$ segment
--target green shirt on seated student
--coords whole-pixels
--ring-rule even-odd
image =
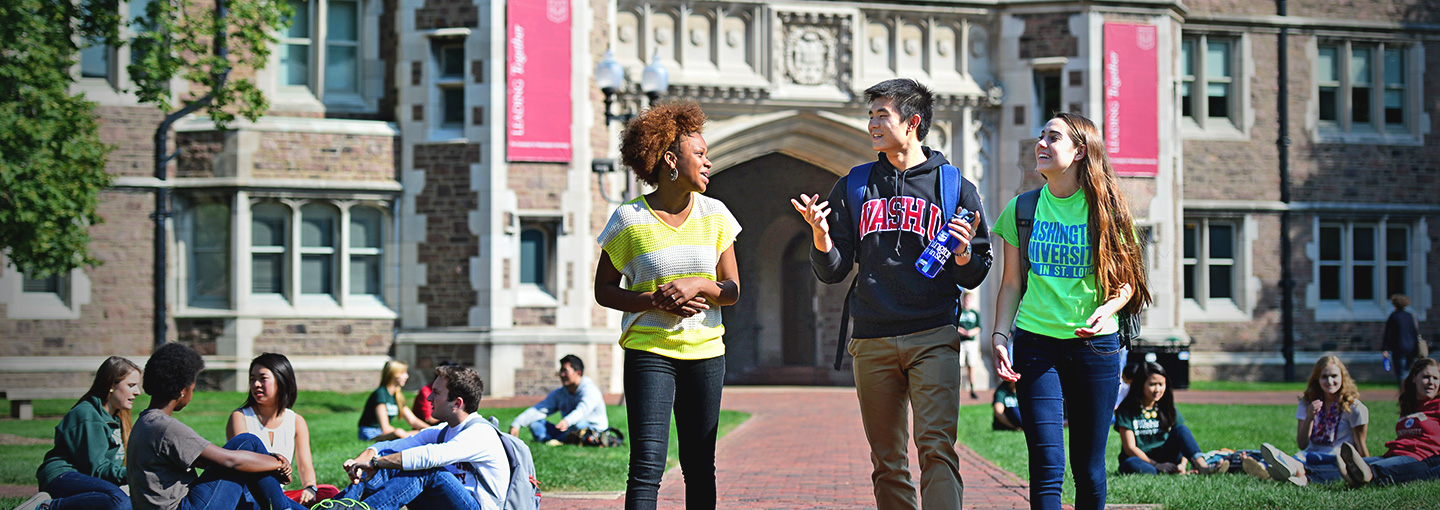
[[[1177,427],[1185,424],[1183,416],[1176,412],[1176,423],[1172,425],[1169,430],[1161,430],[1158,409],[1142,409],[1137,413],[1122,408],[1115,412],[1115,430],[1126,429],[1131,430],[1135,435],[1136,447],[1143,452],[1150,452],[1164,444],[1168,438],[1170,431]],[[1121,458],[1127,457],[1122,450]],[[1131,391],[1139,391],[1137,388]]]
[[[375,407],[380,404],[385,404],[387,417],[391,419],[395,418],[398,414],[398,404],[394,396],[387,391],[385,387],[378,387],[369,396],[363,408],[358,424],[360,428],[369,427],[382,427],[373,411]]]

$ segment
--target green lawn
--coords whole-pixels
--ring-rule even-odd
[[[1342,483],[1304,488],[1256,480],[1242,474],[1207,476],[1168,476],[1114,475],[1118,466],[1119,436],[1111,431],[1106,456],[1109,494],[1108,502],[1114,504],[1126,503],[1163,504],[1165,509],[1315,509],[1330,508],[1395,510],[1433,508],[1440,499],[1440,482],[1415,483],[1392,487],[1370,487],[1348,491]],[[1177,406],[1202,449],[1257,449],[1262,442],[1269,442],[1291,453],[1296,449],[1294,406],[1210,405],[1181,405]],[[996,432],[990,430],[990,409],[986,406],[962,406],[959,425],[961,441],[981,455],[1023,479],[1028,479],[1026,443],[1022,432]],[[1385,442],[1394,438],[1394,418],[1399,413],[1395,401],[1367,402],[1372,422],[1366,442],[1373,456],[1383,454]],[[1073,504],[1073,479],[1067,464],[1063,500]]]
[[[370,443],[356,439],[356,423],[365,393],[305,392],[294,409],[305,417],[311,429],[312,453],[319,483],[343,487],[347,484],[340,464],[361,452]],[[583,448],[572,446],[551,447],[529,441],[542,491],[551,492],[589,491],[624,491],[630,448]],[[175,416],[214,443],[224,444],[224,426],[230,412],[244,401],[244,392],[212,393],[198,393],[190,406]],[[32,485],[36,483],[34,471],[51,445],[0,445],[0,484],[17,485]],[[4,433],[33,438],[53,439],[54,426],[75,401],[54,400],[35,402],[35,413],[46,418],[27,421],[4,420]],[[725,435],[749,417],[745,412],[721,411],[720,434]],[[504,427],[525,408],[482,408],[478,411],[485,417],[496,416]],[[628,432],[629,428],[624,407],[610,406],[606,409],[612,426]],[[673,466],[678,456],[678,446],[672,421],[669,464]],[[0,498],[0,509],[13,508],[24,499]],[[148,396],[143,395],[136,400],[136,409],[143,409],[148,403]],[[0,399],[0,408],[8,408],[8,401]],[[528,441],[530,433],[523,430],[520,435]],[[298,488],[298,480],[290,488]]]

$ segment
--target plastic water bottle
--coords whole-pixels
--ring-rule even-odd
[[[1392,362],[1390,357],[1386,356],[1383,359],[1383,367],[1385,372],[1390,372],[1392,368]]]
[[[952,235],[947,222],[940,230],[921,254],[916,263],[916,269],[928,278],[934,278],[948,261],[959,246],[960,239]],[[958,218],[968,222],[974,222],[976,214],[963,207],[952,216],[951,220]]]

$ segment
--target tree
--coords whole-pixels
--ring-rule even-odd
[[[111,181],[104,168],[109,149],[99,138],[93,102],[69,93],[81,41],[101,41],[112,47],[121,47],[119,0],[5,0],[0,7],[0,83],[0,248],[24,274],[42,277],[100,263],[89,251],[89,228],[103,221],[96,212],[100,193]],[[135,56],[128,68],[137,98],[169,114],[156,139],[161,142],[171,122],[194,111],[210,116],[222,130],[239,115],[253,121],[268,109],[268,102],[250,79],[230,76],[235,68],[263,68],[278,34],[293,13],[284,0],[215,0],[202,6],[191,0],[154,0],[131,22],[138,34],[132,43]],[[157,220],[163,226],[168,200],[157,200]],[[163,170],[165,143],[157,143],[157,167]],[[170,88],[177,77],[188,85],[178,93]]]
[[[116,0],[85,0],[77,4],[63,0],[7,0],[0,7],[0,71],[0,249],[23,273],[36,277],[65,273],[82,265],[95,266],[98,262],[89,252],[89,227],[102,221],[96,212],[99,192],[111,182],[104,168],[109,149],[100,140],[92,103],[81,96],[72,96],[69,91],[74,79],[70,72],[79,50],[79,39],[118,41]]]

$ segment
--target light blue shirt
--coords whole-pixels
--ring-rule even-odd
[[[543,420],[551,414],[560,413],[568,424],[575,425],[583,423],[588,424],[588,428],[600,430],[608,429],[608,418],[602,394],[597,385],[588,376],[582,378],[576,392],[572,394],[563,386],[549,393],[544,400],[521,413],[512,423],[512,427],[522,428],[537,420]]]

